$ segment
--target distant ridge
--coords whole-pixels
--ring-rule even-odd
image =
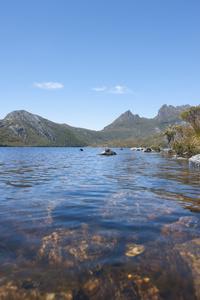
[[[73,127],[66,124],[58,124],[34,114],[32,114],[24,110],[19,110],[9,113],[4,119],[0,121],[0,146],[42,146],[77,147],[89,146],[116,140],[125,140],[131,138],[139,138],[153,135],[162,132],[168,125],[181,124],[183,123],[179,116],[181,112],[189,109],[190,105],[184,105],[175,107],[171,105],[167,106],[165,103],[159,110],[157,116],[151,119],[141,117],[137,114],[134,114],[129,110],[120,115],[117,119],[100,131],[95,131],[82,128]]]

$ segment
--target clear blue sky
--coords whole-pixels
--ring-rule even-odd
[[[129,109],[135,114],[149,118],[155,116],[159,108],[164,104],[180,105],[185,104],[196,105],[200,104],[200,0],[33,0],[1,0],[0,15],[0,98],[1,103],[0,118],[4,118],[6,114],[14,110],[23,109],[51,120],[58,123],[65,123],[74,126],[98,130],[109,124],[122,113]]]

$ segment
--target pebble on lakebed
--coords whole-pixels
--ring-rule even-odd
[[[125,256],[133,257],[143,253],[145,251],[145,247],[142,245],[132,244],[128,244],[127,247],[128,249],[125,254],[127,255]]]

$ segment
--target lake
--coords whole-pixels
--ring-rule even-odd
[[[83,152],[76,148],[0,148],[0,286],[0,299],[43,299],[48,300],[109,299],[189,299],[200,299],[200,174],[198,169],[189,166],[185,160],[178,160],[155,153],[144,153],[136,151],[113,149],[118,155],[107,157],[98,155],[100,148],[83,148]]]

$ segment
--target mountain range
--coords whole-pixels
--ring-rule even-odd
[[[131,138],[141,138],[163,132],[169,125],[178,125],[184,122],[179,118],[181,112],[189,109],[190,105],[184,105],[175,107],[171,105],[167,106],[166,104],[160,108],[156,117],[150,119],[141,117],[138,114],[134,114],[129,110],[122,114],[115,120],[101,131],[97,131],[74,127],[66,124],[58,124],[31,113],[24,110],[19,110],[11,112],[2,120],[0,120],[0,146],[41,146],[76,147],[93,146],[103,143],[119,140],[124,141]]]

